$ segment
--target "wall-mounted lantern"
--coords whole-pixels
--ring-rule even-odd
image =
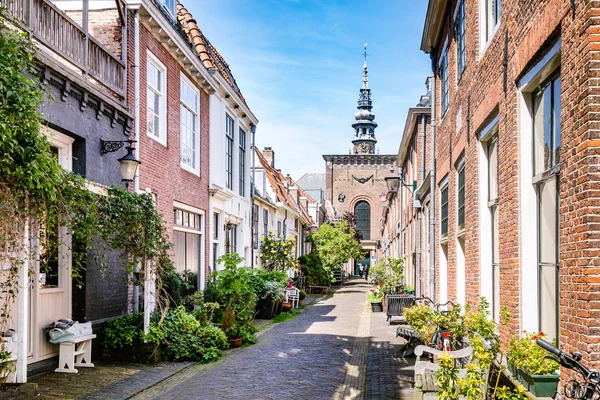
[[[118,160],[120,165],[122,181],[125,182],[127,188],[129,182],[133,181],[139,165],[140,161],[136,159],[133,152],[136,148],[132,145],[137,142],[135,140],[113,141],[105,141],[101,139],[101,155],[119,150],[121,148],[127,143],[126,150],[127,148],[127,154]]]

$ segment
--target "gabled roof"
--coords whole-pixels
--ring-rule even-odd
[[[280,171],[272,167],[258,148],[255,149],[259,161],[272,188],[277,198],[277,200],[298,213],[307,225],[314,225],[312,219],[308,214],[292,197],[288,192],[287,188],[285,183],[286,179]],[[314,202],[315,201],[302,190],[303,193]]]
[[[196,21],[188,10],[183,6],[181,2],[177,1],[177,19],[184,32],[187,36],[189,42],[196,50],[200,59],[205,67],[210,70],[217,70],[240,98],[247,106],[246,102],[228,64],[225,60],[202,32],[198,26]]]

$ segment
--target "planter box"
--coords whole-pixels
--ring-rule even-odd
[[[143,363],[157,363],[162,361],[162,349],[160,346],[153,343],[136,343],[131,346],[126,346],[114,349],[103,348],[103,358],[107,360],[126,362]]]
[[[275,304],[274,311],[274,315],[278,315],[282,312],[283,302],[279,302]]]
[[[274,315],[275,303],[272,302],[268,300],[260,299],[257,304],[257,310],[258,312],[256,316],[257,319],[272,319]]]
[[[373,312],[383,312],[383,306],[381,302],[377,302],[379,303],[371,303],[372,311]]]
[[[553,397],[556,392],[560,376],[558,374],[546,375],[534,375],[524,370],[519,369],[519,380],[523,383],[527,390],[537,397]]]
[[[519,379],[520,374],[519,373],[520,370],[513,365],[512,363],[508,362],[507,363],[507,367],[511,374],[517,379]]]

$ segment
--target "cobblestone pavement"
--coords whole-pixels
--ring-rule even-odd
[[[213,365],[192,367],[141,393],[134,398],[147,399],[280,399],[284,398],[303,399],[387,399],[412,398],[412,369],[410,365],[402,364],[391,357],[401,340],[395,338],[395,327],[387,324],[384,313],[372,314],[365,300],[365,293],[368,287],[363,281],[355,280],[340,289],[331,297],[319,300],[303,314],[293,320],[273,326],[262,334],[256,345],[230,352],[224,359]]]

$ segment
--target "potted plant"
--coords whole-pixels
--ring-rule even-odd
[[[237,348],[241,346],[243,339],[242,339],[239,326],[235,323],[233,326],[228,329],[225,333],[227,336],[229,340],[230,346],[232,348]]]
[[[370,289],[367,295],[367,300],[371,303],[372,311],[373,312],[383,312],[382,301],[384,293],[378,288],[373,288],[371,289]]]
[[[238,325],[235,318],[235,310],[230,302],[225,310],[221,326],[221,330],[225,333],[230,343],[230,348],[239,347],[241,344],[242,339],[241,339]]]
[[[556,372],[559,367],[559,363],[554,359],[548,356],[546,351],[535,343],[537,338],[546,339],[546,335],[542,332],[534,333],[526,333],[524,337],[511,340],[509,344],[508,360],[513,367],[511,368],[518,368],[518,378],[531,393],[538,397],[552,397],[556,392],[560,376]]]
[[[300,290],[299,293],[299,305],[301,306],[303,302],[307,295],[305,291],[304,290]]]
[[[292,304],[288,302],[283,302],[282,305],[282,312],[289,312],[292,308]]]

